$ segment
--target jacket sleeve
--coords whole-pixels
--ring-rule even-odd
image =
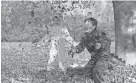
[[[85,39],[85,35],[83,35],[80,41],[80,42],[76,47],[76,53],[82,53],[80,52],[84,51],[85,47],[84,43]]]
[[[110,50],[111,40],[109,40],[106,34],[104,36],[103,34],[100,38],[101,48],[105,49],[106,52],[110,52]]]
[[[104,46],[106,52],[110,53],[110,49],[111,41],[108,39],[104,41],[105,46],[104,44],[105,48]]]

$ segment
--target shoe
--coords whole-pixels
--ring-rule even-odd
[[[59,68],[63,71],[65,71],[65,68],[62,64],[62,62],[59,62]]]

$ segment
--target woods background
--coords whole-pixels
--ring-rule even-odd
[[[98,21],[98,26],[100,29],[105,31],[110,39],[114,41],[115,40],[114,23],[114,16],[112,2],[110,1],[106,2],[102,2],[98,1],[97,2],[93,1],[75,1],[71,2],[63,1],[54,1],[56,2],[50,1],[34,1],[36,2],[28,1],[2,1],[1,11],[1,27],[2,37],[1,41],[4,42],[31,42],[36,40],[37,41],[41,40],[47,33],[48,28],[47,26],[49,23],[51,19],[54,14],[59,14],[63,15],[64,23],[69,26],[70,29],[74,31],[78,29],[84,28],[83,25],[83,21],[85,18],[90,16],[96,18]],[[73,34],[76,35],[78,34]]]

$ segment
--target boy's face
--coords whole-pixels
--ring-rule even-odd
[[[95,29],[95,25],[94,27],[91,21],[87,21],[85,22],[86,28],[86,32],[90,32],[94,30]]]
[[[52,21],[53,24],[56,25],[60,25],[61,24],[61,20],[58,18],[53,18]]]

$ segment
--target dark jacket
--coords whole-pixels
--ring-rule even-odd
[[[104,32],[96,30],[94,30],[90,33],[86,32],[86,34],[85,32],[80,41],[80,42],[76,47],[76,53],[81,53],[85,48],[86,47],[88,51],[93,55],[91,56],[98,54],[96,53],[100,52],[101,49],[104,49],[104,52],[108,52],[110,47],[111,41],[109,40]],[[96,43],[100,43],[101,44],[101,48],[99,49],[95,49],[95,47]]]

